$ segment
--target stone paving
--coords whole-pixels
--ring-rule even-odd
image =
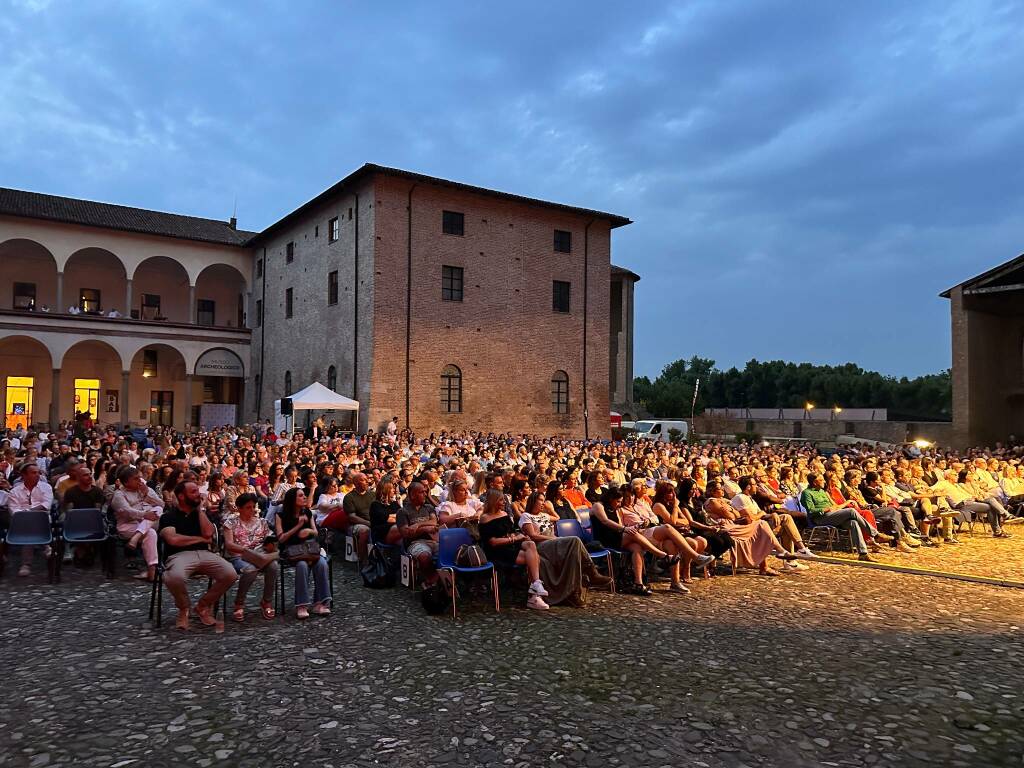
[[[49,587],[41,575],[19,580],[8,572],[0,584],[0,662],[5,671],[0,706],[0,766],[418,766],[750,766],[1024,766],[1024,591],[819,563],[806,572],[772,579],[747,574],[697,582],[687,597],[659,591],[651,598],[594,593],[586,609],[555,609],[543,615],[523,609],[523,595],[507,594],[500,616],[479,600],[458,619],[428,617],[406,589],[371,591],[357,585],[352,567],[336,571],[336,612],[329,619],[263,621],[254,615],[244,627],[229,623],[224,632],[152,630],[144,622],[149,590],[124,576],[107,582],[94,571],[66,570],[63,584]],[[998,555],[1005,568],[1024,574],[1023,541]],[[993,546],[981,538],[967,548]]]

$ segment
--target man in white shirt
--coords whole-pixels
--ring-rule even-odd
[[[41,511],[50,512],[53,501],[53,490],[41,477],[41,471],[35,463],[28,463],[22,466],[20,474],[20,482],[14,485],[8,495],[7,506],[11,516],[22,512],[33,511]],[[33,548],[25,545],[22,549],[22,564],[17,575],[24,577],[30,574],[30,566],[33,554]]]

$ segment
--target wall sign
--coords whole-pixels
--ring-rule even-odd
[[[240,378],[244,376],[244,367],[240,358],[231,351],[220,349],[205,352],[197,361],[194,375],[203,376],[234,377]]]
[[[114,413],[119,412],[119,390],[115,389],[108,389],[105,391],[106,399],[106,413]]]

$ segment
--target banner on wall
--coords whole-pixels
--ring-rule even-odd
[[[237,405],[233,404],[212,404],[208,403],[200,405],[200,427],[205,430],[227,426],[234,426],[236,422]]]
[[[208,351],[202,354],[196,363],[195,372],[196,376],[211,376],[244,378],[244,367],[240,358],[229,350],[218,349]]]
[[[119,390],[115,389],[108,389],[105,391],[106,399],[106,413],[115,413],[119,412]]]

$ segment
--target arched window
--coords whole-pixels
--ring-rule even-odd
[[[554,414],[569,414],[569,381],[567,373],[563,371],[556,371],[551,380],[552,405]]]
[[[292,395],[292,377],[290,371],[286,371],[284,377],[284,394],[286,397]]]
[[[327,375],[327,386],[331,391],[336,391],[337,387],[337,374],[336,367],[332,365],[329,367]]]
[[[441,408],[444,413],[462,413],[462,375],[460,369],[453,365],[447,365],[441,373]]]

